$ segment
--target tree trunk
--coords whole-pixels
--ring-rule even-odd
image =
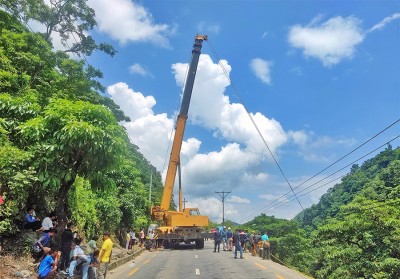
[[[55,209],[57,217],[58,224],[57,229],[58,227],[57,235],[56,240],[57,238],[57,242],[59,242],[61,238],[61,234],[68,222],[67,214],[66,213],[68,198],[68,194],[71,187],[75,180],[75,178],[68,181],[63,181],[58,192],[57,196],[56,209]]]

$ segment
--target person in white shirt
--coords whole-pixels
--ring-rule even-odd
[[[55,212],[51,212],[49,216],[43,219],[42,223],[42,227],[44,231],[49,231],[50,229],[55,227],[54,223],[53,225],[53,220],[55,224],[56,223],[55,221],[57,217]]]
[[[71,249],[73,250],[73,257],[69,267],[68,274],[71,278],[74,274],[75,267],[79,264],[82,263],[82,279],[87,279],[88,277],[88,270],[90,262],[90,257],[84,253],[84,252],[80,246],[81,241],[82,240],[78,238],[74,240],[71,245]]]

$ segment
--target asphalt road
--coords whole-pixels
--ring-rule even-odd
[[[107,279],[125,279],[129,278],[152,279],[187,279],[191,278],[198,279],[202,278],[213,279],[237,278],[278,279],[303,279],[310,278],[269,260],[263,260],[257,256],[252,256],[248,253],[244,253],[244,259],[233,259],[233,252],[222,251],[219,253],[213,253],[213,245],[212,241],[206,241],[204,249],[198,250],[191,246],[186,246],[182,249],[176,250],[164,250],[160,249],[152,252],[146,251],[137,257],[132,261],[115,269],[108,272]]]

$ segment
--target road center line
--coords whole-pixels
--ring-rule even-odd
[[[280,275],[276,275],[277,278],[280,279],[284,279],[286,278]]]
[[[266,269],[266,267],[261,264],[254,262],[255,265],[262,269]]]
[[[135,273],[139,270],[139,268],[135,268],[130,272],[128,274],[129,276],[134,274]]]
[[[149,263],[150,261],[150,259],[146,260],[143,264],[143,265]]]
[[[198,269],[195,270],[196,276],[199,276],[200,274],[200,270]]]

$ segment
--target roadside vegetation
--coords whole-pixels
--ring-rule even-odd
[[[61,6],[54,10],[43,9],[42,1],[9,1],[0,1],[0,102],[0,194],[5,202],[0,207],[0,236],[12,237],[21,231],[26,209],[32,204],[37,204],[36,210],[42,217],[55,209],[61,228],[70,220],[75,223],[80,235],[90,238],[107,230],[112,231],[122,242],[127,229],[144,227],[150,223],[149,214],[150,203],[148,199],[150,179],[152,174],[152,203],[159,203],[162,189],[161,176],[130,141],[120,122],[129,120],[114,102],[103,95],[104,86],[97,80],[103,76],[100,70],[86,64],[84,60],[71,58],[67,53],[73,53],[81,57],[99,51],[116,56],[116,51],[109,45],[96,42],[85,34],[96,25],[93,12],[83,0],[68,1],[71,6]],[[349,174],[322,196],[319,203],[301,212],[294,220],[288,221],[263,214],[240,226],[228,221],[224,225],[249,231],[269,232],[271,244],[271,253],[284,263],[316,278],[400,278],[400,148],[393,149],[389,144],[386,150],[359,166],[354,164]],[[65,41],[74,33],[82,40],[63,51],[53,51],[50,34],[59,31]],[[46,33],[33,33],[24,23],[30,19],[38,20],[49,27]],[[71,33],[71,25],[78,19],[83,25]]]

